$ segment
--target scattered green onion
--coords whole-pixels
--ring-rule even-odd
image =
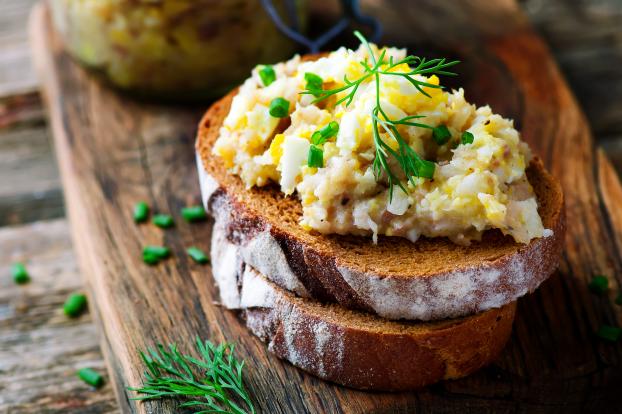
[[[601,294],[606,292],[608,288],[608,280],[606,276],[601,275],[597,275],[592,278],[592,279],[588,285],[589,289],[594,293]]]
[[[155,225],[161,228],[168,228],[173,226],[174,224],[173,218],[169,215],[165,214],[158,214],[153,216],[152,221]]]
[[[433,128],[433,138],[435,142],[439,145],[442,145],[448,142],[451,137],[451,134],[448,128],[444,125],[440,125],[440,126]]]
[[[96,371],[90,368],[84,368],[77,371],[77,375],[81,380],[90,385],[96,388],[98,388],[102,386],[104,382],[103,376]]]
[[[276,75],[274,70],[272,66],[268,65],[264,65],[259,69],[258,73],[264,86],[268,86],[276,80]]]
[[[622,305],[622,292],[620,293],[619,293],[615,300],[615,304],[620,305]]]
[[[318,97],[323,89],[323,79],[316,74],[309,72],[304,73],[304,78],[306,82],[306,90],[310,91],[313,96]]]
[[[463,145],[468,144],[472,144],[474,141],[474,137],[472,133],[468,131],[464,131],[461,136],[461,142]]]
[[[144,247],[143,251],[143,255],[149,255],[157,257],[159,259],[164,259],[170,256],[170,250],[168,247],[162,246],[155,246],[152,245]]]
[[[339,130],[339,125],[336,121],[332,121],[322,128],[312,134],[312,138],[311,139],[312,143],[316,145],[320,145],[324,143],[332,137],[336,136]]]
[[[144,222],[147,220],[149,213],[149,207],[146,202],[138,202],[134,207],[133,217],[135,222],[138,223]]]
[[[192,247],[187,248],[187,254],[196,262],[200,264],[205,264],[209,263],[209,259],[205,253],[203,251],[196,247],[192,246]]]
[[[207,219],[207,215],[205,210],[203,206],[197,205],[198,206],[185,207],[181,209],[182,216],[185,220],[189,222],[193,222],[202,221]]]
[[[84,294],[74,293],[69,296],[66,300],[63,307],[64,313],[68,316],[74,318],[79,316],[86,310],[87,304],[87,299]]]
[[[147,246],[143,248],[143,262],[149,265],[153,265],[158,264],[160,260],[165,259],[170,256],[170,248],[163,246]]]
[[[270,115],[277,118],[282,118],[288,116],[290,104],[289,101],[281,97],[277,97],[271,101],[270,105],[269,110]]]
[[[16,284],[25,284],[30,281],[30,277],[23,263],[13,263],[11,271],[13,279]]]
[[[153,254],[149,253],[143,253],[143,262],[149,265],[155,265],[159,263],[160,259],[159,257]]]
[[[308,160],[308,167],[322,168],[324,166],[323,159],[323,150],[317,146],[313,144],[309,147]]]
[[[602,325],[597,332],[597,335],[602,339],[612,342],[617,342],[622,336],[622,328],[610,326],[611,325]]]

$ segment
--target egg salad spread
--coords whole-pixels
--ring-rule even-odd
[[[223,161],[229,171],[239,176],[248,187],[277,183],[283,193],[299,197],[304,211],[299,225],[308,230],[328,234],[371,235],[376,242],[378,235],[405,237],[414,242],[420,237],[447,237],[459,245],[480,239],[484,231],[495,228],[522,244],[551,232],[543,228],[534,192],[524,173],[532,155],[511,121],[496,114],[488,106],[478,107],[466,101],[462,89],[449,92],[440,87],[438,75],[448,74],[441,64],[435,72],[418,58],[409,59],[403,49],[381,48],[367,43],[355,50],[342,48],[314,61],[306,61],[297,56],[288,61],[271,66],[258,66],[240,88],[233,101],[213,150]]]

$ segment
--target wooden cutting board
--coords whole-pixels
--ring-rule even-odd
[[[187,225],[178,214],[182,206],[199,203],[199,189],[195,170],[193,143],[197,120],[206,107],[184,108],[152,105],[134,101],[103,86],[69,59],[52,30],[44,7],[35,8],[30,25],[34,55],[51,121],[76,251],[90,295],[91,309],[99,326],[101,341],[121,408],[128,412],[177,412],[175,401],[138,403],[125,387],[140,385],[143,368],[136,350],[159,343],[177,342],[182,349],[190,349],[195,336],[237,343],[237,354],[247,362],[245,381],[260,413],[342,413],[435,411],[448,412],[519,411],[610,412],[620,410],[618,398],[622,383],[622,345],[605,343],[593,334],[602,323],[620,326],[622,307],[612,304],[621,282],[622,187],[605,155],[593,145],[588,125],[542,40],[532,31],[514,1],[443,2],[424,0],[412,3],[393,1],[369,2],[366,8],[385,22],[385,43],[411,47],[411,51],[448,54],[462,60],[456,85],[464,85],[469,99],[479,104],[489,103],[498,112],[512,118],[534,150],[563,184],[567,202],[568,236],[560,270],[535,293],[520,300],[513,336],[498,361],[469,378],[441,383],[416,392],[395,394],[359,392],[323,382],[271,356],[260,341],[249,334],[235,314],[214,304],[218,297],[209,269],[192,263],[183,252],[187,245],[209,247],[211,223]],[[157,212],[172,213],[178,225],[170,231],[132,223],[132,205],[139,200],[147,200]],[[170,245],[175,257],[151,268],[141,261],[141,247],[146,244]],[[599,296],[589,293],[587,283],[596,272],[609,276],[610,294]]]

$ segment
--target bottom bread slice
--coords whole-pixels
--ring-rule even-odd
[[[434,322],[390,321],[368,313],[348,310],[335,304],[324,304],[310,299],[300,298],[270,282],[254,269],[242,262],[236,246],[226,240],[222,231],[217,224],[212,236],[213,275],[219,286],[223,306],[242,311],[248,328],[268,345],[268,349],[277,356],[320,378],[353,388],[391,391],[415,389],[445,379],[453,379],[466,376],[494,360],[502,350],[510,335],[516,307],[515,302],[471,316]]]

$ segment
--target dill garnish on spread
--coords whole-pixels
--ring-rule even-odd
[[[335,106],[345,102],[346,107],[350,105],[360,85],[364,82],[370,80],[375,81],[376,93],[376,101],[370,115],[373,120],[373,134],[376,151],[373,168],[377,181],[383,172],[388,176],[389,188],[389,198],[392,199],[393,186],[397,185],[406,193],[408,192],[391,168],[387,159],[390,155],[397,161],[406,178],[414,184],[413,177],[432,178],[434,173],[434,163],[423,159],[415,152],[401,135],[397,126],[403,125],[434,129],[424,123],[411,121],[423,117],[418,115],[405,116],[400,119],[391,119],[383,109],[380,100],[380,76],[402,76],[424,95],[431,97],[422,87],[435,88],[442,88],[442,86],[423,81],[414,76],[427,74],[455,76],[457,74],[444,70],[450,67],[456,65],[458,61],[447,61],[443,58],[430,60],[410,55],[395,61],[392,55],[386,60],[386,48],[377,57],[365,37],[359,31],[354,32],[368,51],[371,59],[371,63],[366,60],[359,62],[364,69],[364,74],[352,82],[344,75],[344,86],[326,90],[322,88],[321,80],[319,76],[307,73],[305,77],[307,81],[306,90],[300,93],[312,95],[316,98],[311,103],[317,103],[339,93],[347,91],[348,93],[336,101]],[[381,137],[381,131],[387,133],[399,145],[396,150]],[[317,146],[311,146],[309,150],[309,160],[319,158]],[[450,132],[442,125],[439,129],[447,139]],[[307,79],[307,75],[313,75],[314,83]],[[316,161],[315,164],[323,164]]]

